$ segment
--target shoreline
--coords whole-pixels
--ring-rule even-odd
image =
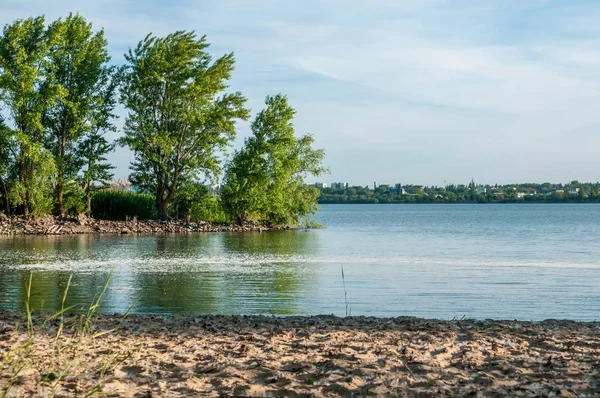
[[[49,321],[43,330],[40,326],[46,317],[34,313],[35,339],[28,353],[26,365],[16,379],[8,396],[42,396],[50,392],[63,395],[85,394],[95,388],[104,393],[122,396],[276,396],[301,394],[315,396],[385,395],[432,396],[555,396],[592,396],[600,392],[600,323],[550,320],[540,322],[455,320],[446,321],[404,317],[397,318],[314,316],[273,317],[269,316],[202,316],[198,317],[139,315],[131,315],[124,320],[117,316],[100,316],[93,327],[97,336],[76,336],[66,325],[60,339],[56,339],[59,317]],[[0,352],[8,352],[27,340],[26,317],[18,313],[0,312]],[[0,370],[0,388],[7,385],[9,375],[6,368]],[[54,350],[55,340],[60,340],[62,350]],[[15,323],[22,325],[17,331]]]
[[[182,234],[191,233],[236,232],[256,232],[290,230],[289,227],[226,224],[212,223],[203,221],[197,222],[188,222],[184,220],[167,220],[163,221],[151,220],[139,221],[135,219],[128,221],[99,220],[82,215],[75,217],[68,217],[62,218],[54,216],[42,216],[35,218],[27,218],[19,216],[8,217],[0,213],[0,236],[47,235],[70,235],[93,234],[151,234],[174,233]]]
[[[582,202],[572,201],[566,202],[562,201],[558,202],[544,201],[516,201],[494,202],[476,202],[478,201],[470,202],[379,202],[375,203],[355,202],[318,202],[319,205],[562,205],[595,205],[600,204],[600,200],[598,201],[590,201]]]

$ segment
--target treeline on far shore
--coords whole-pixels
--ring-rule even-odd
[[[444,187],[432,186],[394,184],[395,185],[363,186],[347,186],[347,184],[335,184],[331,187],[325,187],[321,184],[315,184],[320,192],[318,200],[319,204],[333,204],[404,203],[600,203],[600,183],[583,183],[576,180],[569,183],[532,183],[496,185],[484,185],[473,182],[468,184],[448,185]]]
[[[326,173],[322,165],[324,151],[312,148],[314,140],[311,134],[297,137],[292,123],[296,112],[283,94],[267,96],[264,109],[257,113],[251,124],[251,134],[240,149],[227,160],[226,153],[236,136],[238,123],[251,118],[244,94],[229,89],[235,65],[234,53],[229,53],[213,59],[206,37],[187,31],[179,31],[160,37],[149,34],[128,50],[121,65],[112,63],[105,34],[79,15],[70,15],[48,23],[43,16],[20,19],[6,25],[0,35],[0,211],[8,216],[73,215],[84,213],[107,219],[145,218],[203,220],[270,225],[298,225],[317,209],[318,189],[305,185],[304,177]],[[135,192],[119,192],[107,190],[113,175],[108,156],[118,146],[126,147],[135,155],[129,179]],[[205,185],[224,175],[221,195],[212,195]],[[127,115],[120,129],[116,123],[118,106],[125,108]],[[115,141],[109,140],[110,135],[121,137]]]

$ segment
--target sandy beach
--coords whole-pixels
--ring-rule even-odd
[[[57,317],[43,325],[46,316],[34,316],[34,338],[28,338],[26,317],[13,313],[0,313],[0,391],[11,385],[8,396],[85,396],[89,394],[130,397],[227,396],[372,396],[388,395],[411,396],[596,396],[600,393],[600,324],[550,320],[536,323],[512,321],[431,320],[403,317],[399,318],[339,317],[329,316],[301,317],[228,316],[180,317],[131,316],[124,320],[118,317],[99,317],[90,333],[76,335],[73,320],[67,320],[60,337],[56,337],[60,322]]]

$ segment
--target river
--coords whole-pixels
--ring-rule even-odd
[[[417,205],[324,205],[314,218],[328,227],[320,230],[252,233],[220,233],[185,235],[127,236],[37,236],[0,238],[0,310],[24,310],[28,277],[33,274],[31,307],[52,312],[60,308],[64,290],[70,274],[73,278],[65,304],[85,308],[101,290],[111,270],[112,276],[101,310],[106,313],[122,313],[135,303],[134,313],[195,315],[208,314],[251,314],[302,315],[317,314],[395,316],[403,315],[445,319],[460,318],[540,320],[550,318],[584,320],[600,320],[600,205],[555,204]]]

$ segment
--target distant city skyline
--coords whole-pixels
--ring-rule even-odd
[[[414,186],[429,187],[433,186],[438,187],[445,187],[453,185],[457,186],[462,185],[467,186],[472,182],[478,187],[509,185],[532,184],[537,184],[570,185],[574,182],[586,184],[600,184],[600,180],[592,181],[568,180],[570,181],[526,181],[503,183],[499,183],[481,182],[473,180],[466,182],[453,182],[445,181],[441,184],[421,184],[417,182],[404,183],[400,181],[390,182],[381,182],[374,181],[369,184],[351,184],[347,182],[338,181],[330,182],[325,182],[323,179],[315,182],[308,182],[308,184],[323,188],[332,188],[365,187],[371,189],[382,186],[395,187],[398,183],[403,187],[410,187]]]
[[[94,24],[95,29],[104,28],[114,64],[122,64],[124,53],[150,32],[160,36],[183,28],[207,35],[214,57],[234,51],[238,63],[229,89],[243,92],[254,115],[262,108],[265,95],[283,92],[298,112],[295,122],[297,134],[314,133],[317,147],[327,149],[325,165],[331,168],[332,174],[307,180],[372,185],[373,181],[435,185],[467,183],[473,178],[486,184],[521,182],[597,181],[600,162],[597,150],[600,146],[600,3],[589,0],[560,1],[472,0],[458,1],[440,0],[372,1],[345,0],[292,2],[286,1],[171,1],[100,0],[93,2],[22,0],[4,0],[0,20],[2,25],[19,18],[45,14],[49,21],[77,11]],[[116,165],[115,178],[127,177],[131,153],[121,147],[108,159]],[[249,134],[249,123],[242,123],[233,148],[238,148]],[[126,110],[119,108],[121,126]]]

